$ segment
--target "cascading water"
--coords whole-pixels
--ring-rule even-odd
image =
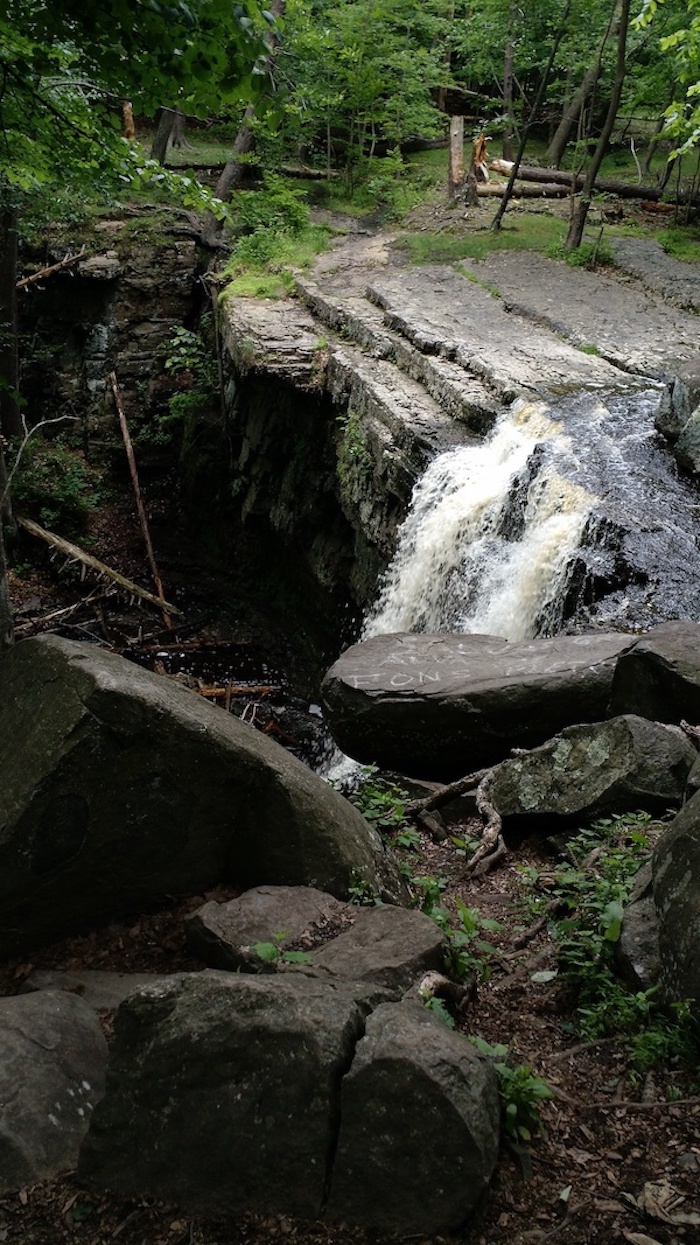
[[[364,626],[363,638],[396,631],[450,631],[493,634],[516,640],[560,632],[571,609],[572,581],[576,574],[588,584],[588,604],[597,597],[599,603],[584,610],[585,592],[578,592],[579,623],[645,627],[668,617],[697,617],[700,613],[700,534],[697,493],[693,485],[679,477],[674,463],[654,432],[653,417],[658,404],[658,390],[614,395],[580,393],[558,400],[556,407],[519,401],[503,414],[486,442],[452,449],[434,459],[416,487],[409,514],[400,531],[396,555],[383,581],[376,606]]]

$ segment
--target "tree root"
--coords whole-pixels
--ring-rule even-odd
[[[476,792],[477,809],[485,822],[481,842],[465,866],[465,875],[482,876],[497,864],[508,853],[502,835],[502,819],[490,798],[490,788],[493,770],[488,770],[479,783]]]

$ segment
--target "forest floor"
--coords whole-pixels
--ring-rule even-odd
[[[504,864],[482,879],[465,881],[463,862],[451,841],[437,845],[423,835],[409,859],[412,873],[444,879],[442,902],[454,912],[457,899],[504,928],[486,935],[495,948],[488,956],[489,974],[459,1027],[493,1045],[508,1044],[512,1063],[526,1065],[548,1082],[553,1096],[539,1106],[543,1130],[517,1150],[505,1143],[491,1186],[467,1228],[455,1235],[398,1237],[348,1226],[301,1222],[285,1216],[240,1215],[226,1221],[192,1217],[147,1195],[129,1200],[81,1188],[73,1172],[0,1198],[0,1240],[16,1245],[256,1245],[278,1239],[301,1245],[385,1245],[400,1238],[421,1245],[539,1245],[550,1240],[570,1245],[693,1245],[699,1240],[700,1110],[696,1078],[676,1066],[661,1066],[641,1078],[632,1065],[627,1038],[618,1034],[588,1041],[579,1036],[576,998],[554,979],[533,981],[533,975],[556,970],[557,945],[547,925],[531,936],[532,878],[545,889],[553,858],[546,844],[535,840],[513,845]],[[0,967],[0,993],[14,994],[33,968],[171,972],[200,969],[184,947],[184,917],[206,898],[226,898],[236,891],[222,888],[208,896],[192,896],[166,909],[133,914]],[[129,503],[124,496],[99,518],[94,553],[138,580],[143,574],[138,531]],[[27,618],[40,600],[42,609],[70,604],[72,590],[57,586],[47,570],[26,570],[10,577],[13,600]],[[493,210],[491,204],[466,217],[429,207],[413,216],[412,229],[484,228]],[[455,837],[472,833],[476,826],[467,823],[449,828]],[[549,203],[543,210],[561,212],[563,205]],[[108,1032],[112,1017],[103,1015]]]

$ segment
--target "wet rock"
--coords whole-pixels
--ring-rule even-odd
[[[667,384],[659,405],[659,409],[655,422],[656,429],[673,444],[677,441],[683,428],[700,401],[700,357],[696,354],[694,358],[677,368],[673,377]]]
[[[606,717],[615,663],[631,643],[628,636],[600,633],[512,643],[497,637],[458,634],[400,634],[375,637],[349,648],[327,672],[322,690],[329,726],[338,745],[355,759],[423,778],[450,780],[501,759],[513,746],[526,747],[541,743],[562,728],[576,722],[593,721]]]
[[[680,466],[695,475],[700,474],[700,405],[691,414],[681,431],[675,446],[674,452]]]
[[[207,971],[183,974],[132,995],[117,1012],[105,1097],[94,1117],[80,1157],[79,1173],[90,1185],[132,1196],[146,1189],[195,1213],[220,1214],[245,1209],[314,1217],[320,1213],[334,1134],[340,1079],[350,1063],[368,1011],[383,995],[375,988],[347,983],[326,983],[295,975],[255,976]]]
[[[641,869],[624,910],[620,937],[614,948],[614,957],[617,970],[630,987],[636,991],[647,990],[656,984],[660,970],[658,924],[658,917],[653,896],[651,863]]]
[[[365,1037],[359,1042],[351,1069],[343,1081],[340,1132],[327,1211],[328,1218],[403,1232],[431,1234],[460,1228],[489,1183],[498,1155],[499,1111],[495,1070],[466,1041],[418,1004],[405,1003],[380,1005],[367,1020]]]
[[[23,997],[2,998],[0,1007],[0,1195],[74,1167],[94,1106],[103,1094],[108,1049],[99,1022],[87,1005],[78,998],[56,990]]]
[[[94,647],[49,637],[21,642],[0,663],[0,771],[0,952],[12,954],[82,925],[172,894],[191,894],[226,878],[247,884],[314,885],[345,896],[353,877],[362,876],[374,890],[400,894],[396,876],[380,840],[354,808],[272,740],[205,702],[192,691]]]
[[[661,966],[660,985],[663,996],[668,1000],[700,999],[700,793],[686,803],[657,844],[652,863],[654,899],[659,917],[659,954]]]
[[[419,977],[430,970],[442,969],[446,939],[436,923],[424,913],[395,907],[379,906],[358,910],[353,926],[310,955],[311,969],[352,980],[368,980],[402,994]]]
[[[277,944],[282,952],[312,926],[321,927],[329,925],[348,908],[332,896],[311,887],[262,886],[254,888],[226,903],[208,902],[189,917],[186,924],[187,941],[192,951],[211,967],[229,970],[260,971],[263,963],[253,949],[254,944],[260,942]]]
[[[506,761],[494,768],[488,795],[506,823],[561,818],[590,819],[612,813],[642,808],[661,813],[682,800],[687,777],[696,757],[695,748],[679,729],[631,715],[624,715],[608,721],[571,727],[533,751]]]
[[[620,656],[613,681],[611,708],[614,713],[634,713],[660,722],[680,722],[683,718],[693,723],[700,723],[700,624],[689,622],[670,622],[647,633]]]

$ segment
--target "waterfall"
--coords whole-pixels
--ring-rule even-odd
[[[410,512],[400,530],[396,554],[382,584],[379,599],[364,628],[363,638],[396,631],[449,631],[497,634],[515,641],[559,629],[562,602],[574,553],[581,541],[595,498],[580,484],[560,473],[559,460],[571,457],[570,441],[545,404],[519,401],[503,413],[488,440],[444,452],[431,463],[414,491]]]

